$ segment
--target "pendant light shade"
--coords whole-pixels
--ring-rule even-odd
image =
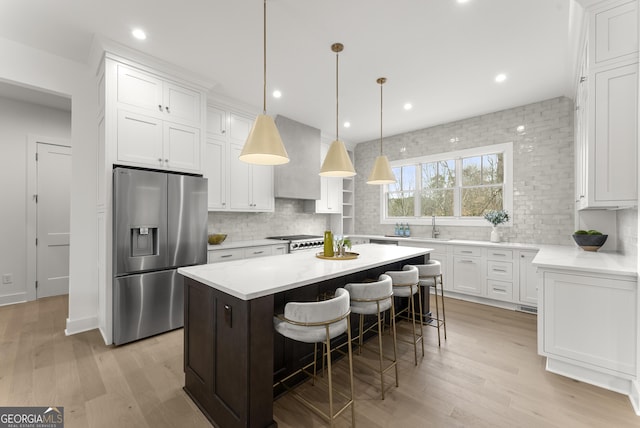
[[[382,122],[383,101],[382,94],[382,85],[386,82],[386,78],[382,77],[377,79],[376,83],[380,84],[380,154],[376,159],[371,173],[367,180],[367,184],[377,185],[381,185],[395,183],[396,181],[395,177],[391,169],[387,156],[383,155],[383,151],[382,147],[383,143]]]
[[[247,163],[263,165],[281,165],[289,162],[289,158],[273,118],[265,114],[260,114],[256,118],[251,130],[239,157],[240,160]]]
[[[343,142],[339,140],[334,140],[330,146],[320,171],[320,176],[335,177],[350,177],[356,175],[353,165]]]
[[[327,153],[321,168],[319,175],[329,177],[351,177],[357,175],[343,142],[339,140],[338,93],[338,56],[344,47],[341,43],[334,43],[331,47],[332,51],[336,53],[336,140],[332,142]]]
[[[257,116],[247,139],[239,157],[241,161],[252,164],[267,165],[277,165],[284,164],[289,162],[289,158],[273,118],[266,114],[266,0],[264,0],[263,5],[263,113]]]
[[[371,173],[367,181],[367,184],[377,185],[390,184],[397,182],[391,168],[387,156],[383,155],[377,156]]]

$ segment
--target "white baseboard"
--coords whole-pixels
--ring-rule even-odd
[[[0,296],[0,306],[2,306],[14,304],[19,303],[23,303],[27,301],[27,297],[26,292],[18,292],[20,293],[16,293],[4,295]]]
[[[629,398],[636,414],[640,417],[640,383],[637,379],[631,382]]]
[[[101,334],[106,346],[112,345],[112,341],[110,340],[108,340],[106,332],[104,331],[102,327],[99,327],[99,331]]]
[[[98,318],[94,316],[80,319],[74,319],[74,320],[67,318],[66,323],[65,335],[69,336],[75,334],[91,330],[98,328]]]

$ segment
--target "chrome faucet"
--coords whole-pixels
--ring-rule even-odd
[[[437,238],[440,233],[439,230],[436,229],[436,218],[434,214],[432,217],[432,238]]]

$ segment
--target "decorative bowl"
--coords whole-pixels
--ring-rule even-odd
[[[222,243],[226,238],[228,234],[209,234],[208,237],[208,243],[211,245],[218,245]]]
[[[584,251],[598,251],[601,246],[606,242],[608,235],[602,235],[574,234],[573,238],[577,245],[581,247]]]

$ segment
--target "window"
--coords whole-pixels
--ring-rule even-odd
[[[439,217],[439,224],[452,225],[488,225],[482,216],[486,211],[504,209],[512,213],[512,143],[507,143],[392,162],[392,169],[396,177],[396,183],[382,187],[383,196],[382,223],[394,223],[400,221],[408,221],[417,224],[429,224],[433,215]]]

